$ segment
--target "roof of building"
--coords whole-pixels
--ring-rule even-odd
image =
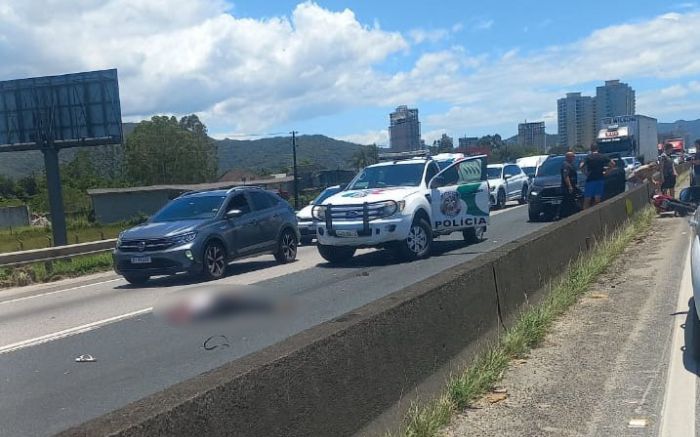
[[[159,191],[182,192],[221,189],[247,185],[252,185],[263,186],[289,182],[293,181],[293,176],[281,178],[253,180],[244,182],[240,181],[229,181],[200,184],[182,184],[160,185],[121,188],[107,188],[91,189],[87,191],[89,195],[98,195],[135,192],[148,192]]]

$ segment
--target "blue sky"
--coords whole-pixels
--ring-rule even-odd
[[[0,79],[116,67],[119,71],[124,120],[139,120],[158,113],[175,114],[198,113],[216,137],[243,138],[298,131],[304,134],[318,133],[365,143],[385,144],[389,112],[400,103],[419,107],[424,139],[429,142],[443,134],[476,136],[496,132],[508,137],[516,133],[518,121],[545,120],[548,132],[556,133],[556,99],[571,90],[591,95],[604,80],[619,78],[637,89],[638,111],[665,121],[700,118],[700,7],[695,3],[655,1],[578,2],[544,1],[535,2],[393,1],[274,1],[176,0],[143,2],[139,0],[67,0],[51,6],[20,0],[7,0],[7,7],[0,10]],[[101,26],[108,21],[115,27]]]

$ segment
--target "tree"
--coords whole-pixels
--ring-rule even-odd
[[[379,160],[379,149],[375,144],[367,146],[363,146],[353,155],[352,160],[352,164],[354,168],[358,170],[373,164],[376,164]]]
[[[217,169],[216,147],[207,134],[206,126],[194,115],[189,115],[178,121],[175,117],[155,116],[150,120],[139,123],[127,140],[125,151],[126,174],[130,182],[147,185],[174,183],[200,183],[209,181],[215,178]]]

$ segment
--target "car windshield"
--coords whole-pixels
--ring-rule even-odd
[[[152,222],[176,221],[181,220],[201,220],[214,218],[220,209],[226,197],[224,196],[190,196],[176,199],[172,201],[152,218]]]
[[[536,167],[521,167],[521,168],[525,174],[529,177],[535,177]]]
[[[500,179],[501,177],[502,171],[502,167],[491,167],[487,168],[487,178],[490,179]]]
[[[348,190],[406,186],[416,186],[420,185],[425,167],[425,162],[413,164],[384,165],[365,168],[355,178],[348,186]]]
[[[340,188],[335,187],[333,188],[328,188],[326,189],[310,203],[315,204],[320,204],[325,200],[340,191]]]

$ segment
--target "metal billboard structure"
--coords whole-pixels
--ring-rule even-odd
[[[58,154],[61,148],[122,144],[122,128],[117,69],[106,70],[4,81],[0,82],[0,153],[35,150],[43,152],[48,187],[54,246],[67,245],[66,227],[59,170]]]

